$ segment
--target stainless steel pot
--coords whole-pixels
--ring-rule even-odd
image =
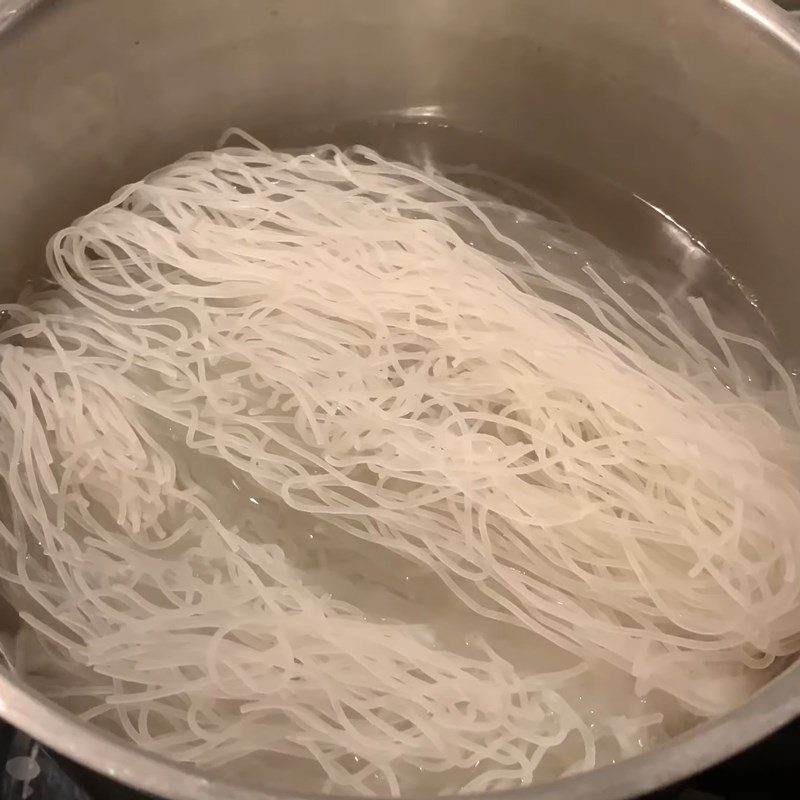
[[[469,130],[484,131],[523,150],[529,147],[605,176],[670,213],[710,247],[732,271],[750,285],[791,349],[800,350],[797,190],[800,173],[800,30],[766,0],[286,0],[26,0],[0,0],[0,28],[24,16],[10,11],[35,9],[0,39],[0,292],[38,266],[47,234],[105,198],[113,188],[191,149],[207,145],[231,123],[268,137],[307,126],[406,115],[434,115]],[[643,756],[584,775],[504,795],[542,800],[628,798],[667,785],[737,752],[800,713],[800,671],[792,667],[743,707]],[[130,785],[176,800],[256,800],[274,794],[224,785],[127,746],[83,725],[7,675],[0,675],[0,715],[59,752]]]

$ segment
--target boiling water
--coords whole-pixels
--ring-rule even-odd
[[[359,142],[391,157],[421,165],[431,164],[460,182],[534,214],[504,212],[493,217],[496,225],[545,260],[550,256],[540,249],[559,248],[558,261],[569,278],[580,280],[585,263],[573,258],[579,251],[570,249],[575,227],[597,238],[609,248],[607,275],[624,288],[632,274],[645,278],[679,309],[691,295],[705,298],[722,327],[756,337],[774,349],[774,334],[752,297],[705,247],[668,215],[616,186],[547,159],[524,154],[504,144],[433,123],[382,122],[306,132],[307,144],[331,141],[344,146]],[[215,497],[218,517],[257,541],[265,529],[310,580],[334,598],[359,606],[367,618],[378,621],[390,618],[427,626],[438,645],[467,654],[481,637],[522,672],[558,669],[573,664],[575,659],[531,633],[489,622],[469,613],[429,571],[375,545],[354,540],[350,549],[343,545],[342,535],[313,517],[283,507],[252,482],[235,472],[225,475],[198,455],[186,460],[186,470]],[[612,668],[598,665],[571,702],[590,717],[599,719],[643,710],[663,712],[666,722],[646,740],[633,736],[624,752],[599,753],[601,763],[633,754],[689,727],[694,719],[656,691],[641,699],[634,694],[632,678]],[[309,790],[324,787],[324,775],[305,762],[299,765],[285,761],[271,763],[269,784]],[[406,790],[433,792],[466,782],[468,775],[419,775],[404,776]],[[177,460],[187,456],[167,428],[161,436]],[[538,214],[563,225],[563,239],[558,237],[559,225],[549,226],[546,243],[540,234]],[[548,778],[563,771],[563,764],[544,762],[537,777]],[[247,765],[228,765],[223,772],[239,780],[248,770]],[[380,793],[386,789],[377,776],[370,788]],[[252,779],[263,784],[264,774],[260,770]],[[304,145],[296,137],[286,145]],[[476,247],[489,247],[488,243],[475,242]]]

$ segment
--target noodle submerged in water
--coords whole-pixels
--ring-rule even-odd
[[[651,285],[629,275],[618,257],[585,234],[458,185],[437,172],[385,160],[365,147],[279,154],[234,130],[218,151],[193,154],[133,185],[53,237],[47,253],[54,284],[6,307],[0,335],[0,576],[24,623],[8,657],[10,668],[78,715],[174,760],[272,785],[297,781],[297,765],[321,789],[368,793],[485,791],[564,775],[634,754],[696,719],[722,713],[742,702],[800,648],[800,411],[792,378],[761,342],[722,328],[699,298],[668,303]]]

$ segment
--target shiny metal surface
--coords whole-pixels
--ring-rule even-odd
[[[0,293],[37,268],[48,233],[100,202],[117,186],[186,151],[208,145],[231,123],[287,144],[302,126],[406,115],[433,117],[553,156],[606,177],[673,215],[753,289],[790,348],[800,352],[797,186],[800,175],[800,39],[795,22],[764,0],[337,0],[46,0],[0,39]],[[504,798],[614,800],[633,797],[680,779],[738,751],[800,713],[800,670],[791,668],[739,710],[630,761],[551,784],[504,794]],[[276,794],[223,785],[135,750],[82,725],[11,678],[0,675],[0,715],[75,760],[139,788],[176,800],[256,800]]]
[[[11,28],[15,24],[30,12],[41,0],[0,0],[0,33]]]

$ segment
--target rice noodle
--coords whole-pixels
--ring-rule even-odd
[[[598,720],[577,702],[592,675],[629,674],[631,696],[657,692],[697,717],[719,714],[741,703],[800,645],[798,402],[792,378],[760,342],[721,329],[701,300],[691,300],[688,322],[650,286],[590,260],[604,249],[577,233],[576,271],[556,271],[498,221],[523,217],[552,251],[570,231],[460,187],[437,173],[385,160],[365,147],[280,154],[234,131],[218,151],[193,154],[131,186],[54,237],[47,253],[57,287],[3,308],[10,322],[0,331],[0,458],[7,502],[0,531],[7,553],[1,573],[30,627],[20,642],[16,667],[70,707],[162,754],[211,769],[266,753],[318,762],[331,789],[395,793],[420,784],[420,773],[441,775],[436,791],[481,791],[585,769],[644,747],[663,716],[625,702]],[[564,653],[558,668],[509,660],[478,635],[466,649],[443,641],[431,592],[503,638],[534,635]],[[370,589],[387,610],[379,616],[325,589],[325,577],[353,558],[375,566]],[[256,518],[221,499],[230,483],[258,494]],[[415,569],[422,592],[402,585]]]
[[[595,734],[559,694],[559,688],[577,683],[584,666],[543,675],[518,676],[512,666],[479,642],[475,656],[465,657],[436,648],[425,626],[372,622],[359,609],[313,591],[265,534],[264,541],[249,541],[233,527],[226,528],[210,510],[213,501],[150,435],[134,405],[117,399],[137,391],[90,358],[3,345],[0,352],[3,380],[3,469],[19,518],[4,537],[16,552],[16,569],[1,572],[36,603],[22,615],[36,631],[66,649],[71,660],[94,671],[87,686],[60,666],[57,654],[48,665],[50,694],[87,698],[86,718],[108,716],[136,742],[177,759],[212,766],[262,751],[317,758],[334,785],[366,793],[377,775],[391,792],[399,792],[396,769],[465,770],[480,761],[516,778],[529,775],[537,762],[574,732],[584,741],[580,758],[584,768],[593,765]],[[363,766],[355,774],[344,767],[353,756]],[[480,775],[471,782],[474,789],[493,784]]]

